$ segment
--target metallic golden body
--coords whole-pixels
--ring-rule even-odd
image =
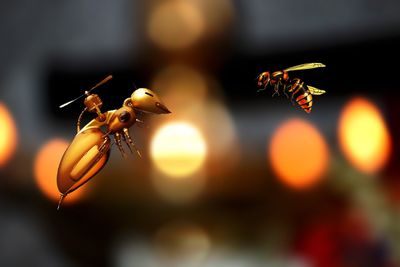
[[[112,78],[112,75],[108,77],[88,91],[85,92],[86,97],[84,103],[86,107],[79,116],[77,123],[77,134],[70,145],[65,152],[62,158],[58,169],[57,178],[57,185],[61,195],[59,206],[66,195],[74,191],[84,184],[100,171],[105,166],[110,154],[111,140],[110,135],[114,135],[114,139],[122,155],[125,157],[125,153],[121,141],[125,141],[130,151],[136,150],[139,156],[141,156],[134,143],[129,133],[129,128],[138,122],[135,110],[157,114],[171,113],[154,92],[148,89],[140,88],[134,91],[130,98],[125,99],[121,108],[101,113],[102,102],[98,95],[89,92]],[[81,118],[86,111],[96,113],[97,117],[80,129]],[[59,107],[63,107],[71,103],[80,98],[78,98]]]
[[[301,70],[312,69],[316,68],[325,67],[325,65],[321,63],[307,63],[287,68],[282,71],[276,71],[271,74],[268,72],[264,72],[259,75],[257,79],[257,85],[261,88],[257,91],[264,91],[268,85],[274,86],[274,92],[273,96],[279,94],[280,89],[289,99],[289,93],[291,96],[291,102],[296,101],[297,103],[305,112],[310,113],[312,108],[313,102],[312,95],[320,95],[325,93],[325,91],[318,89],[314,87],[305,85],[301,80],[297,78],[291,79],[289,77],[288,72]]]
[[[81,131],[77,134],[70,145],[65,152],[62,158],[58,169],[57,182],[58,189],[62,195],[65,195],[72,192],[86,182],[99,171],[105,164],[109,156],[110,140],[109,136],[104,137],[104,133],[98,128],[92,128]]]

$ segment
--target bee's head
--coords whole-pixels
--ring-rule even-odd
[[[136,90],[135,90],[131,96],[131,101],[134,109],[136,109],[143,112],[159,114],[164,114],[171,113],[168,109],[161,101],[157,95],[152,91],[148,89],[144,88],[140,88]]]
[[[268,72],[264,72],[260,74],[257,79],[257,86],[260,88],[266,88],[270,81],[270,73]]]

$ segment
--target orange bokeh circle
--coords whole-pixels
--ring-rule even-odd
[[[60,193],[57,188],[57,184],[56,180],[58,167],[63,154],[67,148],[69,144],[68,142],[62,139],[52,139],[43,145],[38,152],[35,158],[34,163],[34,174],[36,183],[41,192],[48,198],[54,201],[58,201],[60,197]],[[84,190],[80,189],[68,195],[65,199],[64,203],[68,203],[75,202],[83,197]]]
[[[0,167],[4,166],[10,159],[16,150],[18,138],[17,133],[17,129],[13,118],[11,114],[7,108],[4,104],[0,103]]]
[[[320,180],[327,168],[329,157],[329,153],[327,145],[323,137],[315,127],[309,122],[299,119],[290,119],[279,126],[272,136],[269,147],[269,155],[273,171],[282,182],[292,188],[301,189],[307,188],[315,184]]]

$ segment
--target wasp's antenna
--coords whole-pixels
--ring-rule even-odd
[[[86,93],[70,101],[59,106],[59,108],[62,108],[74,102],[84,96],[87,95],[93,90],[107,82],[113,78],[113,76],[111,75],[109,75],[101,81],[90,89],[90,90],[84,92]]]

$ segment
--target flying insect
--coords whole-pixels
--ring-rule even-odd
[[[290,99],[292,103],[296,102],[305,112],[310,113],[313,105],[313,95],[323,95],[326,91],[314,87],[309,85],[304,84],[304,82],[298,78],[289,79],[289,72],[294,71],[304,70],[317,68],[326,67],[323,63],[307,63],[287,68],[281,71],[269,72],[264,72],[260,74],[257,78],[257,85],[260,89],[258,91],[263,91],[269,86],[274,87],[273,97],[276,93],[279,97],[280,93],[278,92],[283,92],[288,99],[290,94]]]
[[[103,103],[100,97],[96,94],[91,94],[91,91],[112,79],[111,74],[82,95],[60,106],[62,108],[80,99],[85,96],[84,103],[85,107],[79,116],[77,122],[77,133],[69,146],[64,153],[60,162],[57,175],[57,184],[60,195],[60,200],[57,209],[59,209],[64,198],[70,193],[82,186],[98,173],[105,165],[110,155],[111,141],[111,135],[124,158],[126,156],[122,144],[123,140],[126,144],[131,152],[135,151],[141,156],[134,143],[130,135],[129,130],[136,122],[142,122],[137,119],[137,111],[148,113],[159,114],[165,114],[170,113],[169,109],[165,106],[154,92],[145,88],[140,88],[135,90],[130,97],[125,99],[121,108],[102,112],[101,109]],[[96,114],[95,118],[81,128],[82,117],[87,112]]]

